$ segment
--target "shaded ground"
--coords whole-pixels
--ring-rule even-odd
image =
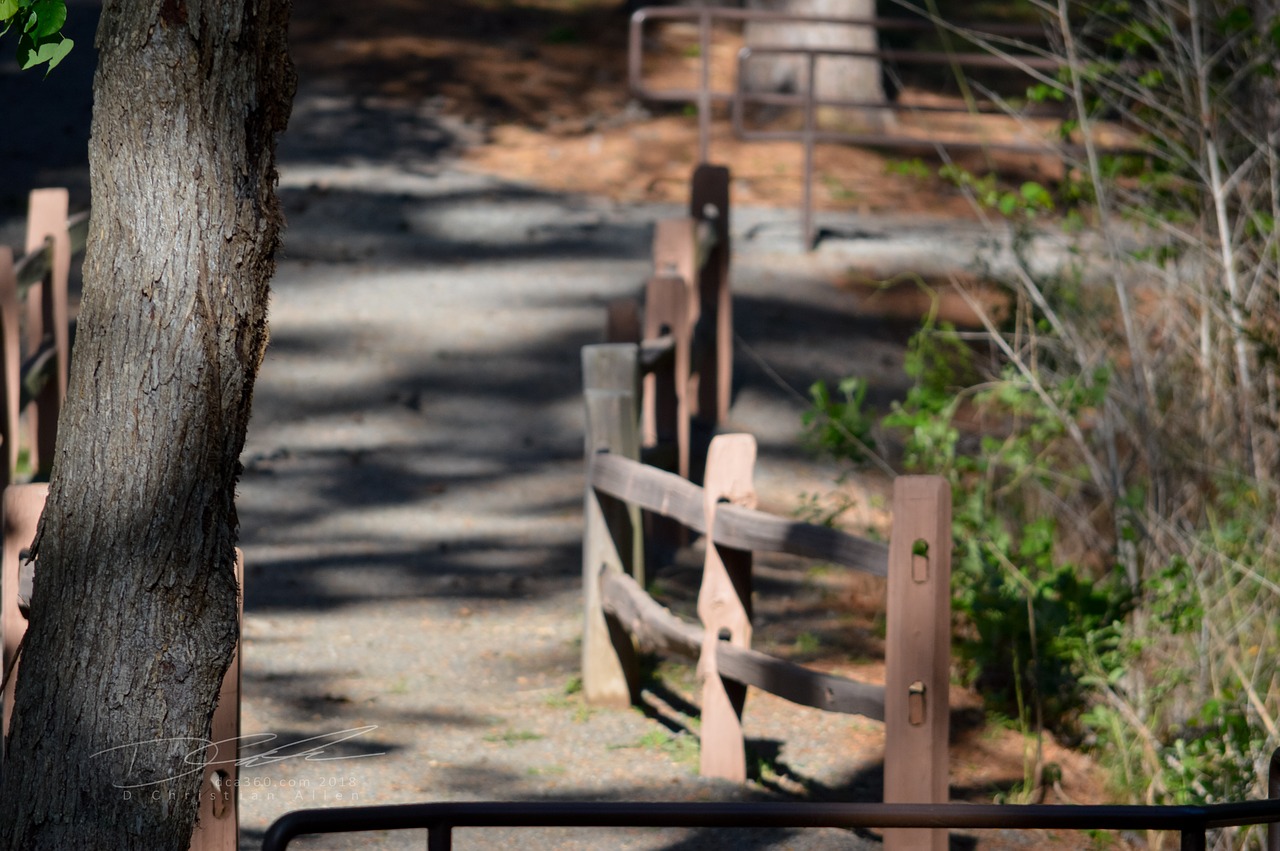
[[[328,764],[296,761],[247,768],[241,792],[244,845],[251,847],[278,814],[307,806],[459,799],[556,798],[591,800],[879,799],[882,739],[878,725],[795,707],[753,692],[745,715],[755,780],[743,789],[696,777],[696,687],[689,667],[665,664],[654,672],[643,709],[607,712],[585,706],[576,692],[582,482],[579,348],[600,338],[607,301],[639,292],[653,219],[679,213],[695,146],[691,121],[631,104],[622,79],[623,14],[608,4],[501,4],[314,1],[295,15],[294,42],[301,82],[291,128],[281,143],[281,193],[290,222],[272,306],[272,345],[258,386],[239,505],[247,556],[243,728],[288,740],[371,727],[329,753],[353,758]],[[901,344],[911,320],[899,301],[833,287],[850,265],[936,273],[965,266],[986,232],[922,217],[921,210],[971,218],[955,193],[938,184],[886,172],[886,157],[850,148],[824,148],[818,155],[832,239],[813,255],[799,254],[796,223],[798,147],[732,144],[720,128],[714,146],[735,172],[737,372],[731,422],[762,443],[758,484],[765,506],[784,513],[842,486],[859,502],[850,524],[885,528],[883,482],[837,483],[839,471],[811,460],[796,444],[805,389],[813,381],[861,373],[880,401],[902,392]],[[878,622],[883,586],[787,562],[765,562],[760,571],[756,643],[767,651],[874,681],[883,674]],[[82,157],[90,54],[88,33],[77,36],[86,65],[68,70],[58,96],[71,111],[58,132],[44,96],[0,65],[0,109],[29,103],[31,122],[4,139],[0,197],[13,210],[36,182],[68,182],[87,204]],[[462,834],[469,847],[521,844],[634,848],[873,847],[876,839],[831,832],[734,835],[638,830],[609,833]],[[956,690],[952,772],[954,797],[982,801],[1023,781],[1027,743],[1014,731],[984,727],[973,697]],[[1054,747],[1064,778],[1049,800],[1097,800],[1100,786],[1085,760]],[[692,603],[697,552],[657,577],[666,601],[680,610]],[[982,836],[981,848],[1032,847],[1047,837]],[[365,841],[336,839],[298,847],[364,847]],[[421,836],[396,836],[385,847],[422,846]],[[1073,848],[1079,838],[1057,836],[1056,847]]]

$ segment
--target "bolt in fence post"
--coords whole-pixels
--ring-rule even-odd
[[[27,294],[28,356],[40,347],[46,334],[51,335],[55,350],[53,379],[49,381],[36,399],[32,423],[36,442],[32,458],[32,466],[40,477],[47,477],[53,461],[58,415],[66,395],[69,358],[68,284],[70,262],[70,238],[67,230],[69,201],[67,189],[39,189],[30,194],[26,246],[28,252],[40,250],[51,237],[53,241],[52,263],[41,287],[31,289]]]
[[[748,434],[734,434],[715,437],[710,444],[704,479],[704,508],[708,532],[703,577],[696,607],[705,632],[697,671],[702,684],[700,774],[745,783],[746,763],[741,719],[747,686],[722,679],[718,673],[717,647],[726,632],[728,642],[740,647],[751,647],[752,553],[719,546],[714,541],[716,507],[724,502],[751,507],[755,505],[753,470],[756,457],[756,440]]]
[[[694,171],[691,184],[691,215],[698,220],[707,222],[713,227],[716,243],[700,272],[699,285],[702,322],[712,333],[713,339],[698,341],[700,370],[698,409],[703,419],[715,426],[727,418],[731,398],[733,343],[732,304],[729,278],[730,252],[730,173],[727,167],[702,164]]]
[[[948,745],[949,715],[951,524],[950,487],[944,478],[933,476],[903,476],[894,481],[893,522],[889,554],[886,641],[884,799],[886,803],[945,803],[948,797]],[[945,851],[948,841],[946,829],[885,829],[884,844],[886,851]]]
[[[0,401],[4,408],[0,426],[3,430],[0,434],[5,460],[4,469],[0,474],[0,487],[6,487],[14,482],[19,454],[19,419],[21,357],[17,286],[12,251],[8,246],[0,248],[0,360]]]
[[[4,489],[0,506],[3,516],[3,550],[0,556],[0,642],[3,646],[1,656],[4,670],[13,669],[0,701],[0,755],[2,755],[12,718],[16,680],[19,666],[14,660],[27,624],[19,608],[19,591],[23,551],[33,542],[48,493],[48,484],[12,485]]]
[[[584,697],[591,703],[626,707],[638,697],[639,673],[631,638],[617,628],[611,628],[601,606],[599,573],[602,568],[628,573],[644,585],[643,542],[638,509],[596,492],[591,482],[592,461],[599,452],[607,452],[636,461],[639,453],[636,395],[639,373],[639,350],[634,344],[586,346],[582,351],[586,416],[586,443],[587,481],[585,486],[583,559],[584,619],[582,650],[582,674]]]

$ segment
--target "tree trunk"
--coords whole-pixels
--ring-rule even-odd
[[[746,26],[745,39],[750,47],[780,46],[873,51],[879,46],[874,27],[830,24],[806,24],[758,22]],[[865,57],[847,58],[826,57],[817,59],[814,92],[819,100],[881,104],[886,103],[879,59]],[[803,55],[763,55],[748,62],[743,86],[749,91],[803,93],[808,85],[807,65]],[[875,0],[747,0],[748,8],[795,15],[866,19],[876,17]],[[871,108],[858,111],[865,123],[882,124],[890,120],[888,111]]]
[[[186,756],[202,753],[219,685],[231,658],[236,631],[234,490],[256,372],[266,343],[266,305],[281,221],[275,196],[274,135],[285,127],[294,83],[285,37],[289,0],[107,0],[101,16],[90,157],[93,210],[79,326],[68,397],[59,425],[50,496],[36,543],[36,580],[0,797],[0,847],[31,849],[125,848],[184,849],[191,839],[202,775]]]

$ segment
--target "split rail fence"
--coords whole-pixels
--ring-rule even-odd
[[[0,448],[4,453],[4,467],[0,475],[3,545],[0,557],[0,646],[4,686],[0,704],[0,769],[3,763],[14,706],[14,691],[19,670],[21,641],[27,627],[35,567],[28,555],[48,493],[47,479],[53,461],[59,412],[66,397],[72,336],[68,291],[72,257],[83,252],[87,240],[89,213],[68,216],[69,201],[66,189],[41,189],[30,193],[25,254],[16,260],[9,246],[0,246],[0,403]],[[191,842],[193,851],[228,851],[237,847],[238,825],[236,747],[210,745],[200,791],[199,821]],[[236,742],[240,735],[240,646],[223,681],[210,735],[213,742]],[[237,582],[243,583],[243,563],[237,550]]]
[[[746,781],[746,752],[741,721],[748,685],[826,711],[863,715],[885,723],[885,801],[938,804],[947,798],[950,642],[950,500],[947,482],[939,477],[902,477],[894,485],[894,533],[888,546],[825,527],[792,521],[755,510],[753,477],[757,443],[749,434],[723,434],[709,439],[699,485],[691,481],[690,398],[723,399],[725,406],[697,411],[712,429],[727,408],[728,395],[705,393],[706,364],[688,353],[695,350],[719,350],[715,367],[731,375],[731,320],[727,273],[728,229],[715,237],[714,248],[727,255],[716,266],[704,220],[728,223],[728,170],[703,165],[695,174],[691,218],[659,222],[655,228],[654,275],[647,283],[641,341],[583,347],[587,469],[584,511],[584,627],[582,666],[584,697],[594,703],[621,705],[640,702],[639,652],[666,652],[696,660],[701,686],[701,773],[740,782]],[[805,668],[751,649],[752,561],[754,552],[785,553],[887,577],[886,685],[870,685]],[[645,592],[646,552],[656,544],[666,555],[692,533],[705,537],[705,559],[697,606],[701,625],[680,620]],[[710,301],[698,288],[708,277],[716,281],[717,323],[691,310]],[[926,847],[918,834],[889,832],[888,848]],[[725,189],[721,206],[702,201],[701,182]],[[946,833],[925,831],[927,847],[945,848]]]

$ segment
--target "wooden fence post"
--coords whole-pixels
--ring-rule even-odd
[[[731,397],[733,341],[732,305],[729,280],[730,250],[730,173],[726,167],[703,164],[695,169],[691,183],[691,216],[712,226],[716,242],[700,273],[699,288],[701,322],[710,334],[710,340],[705,333],[698,342],[699,379],[697,409],[703,419],[714,426],[727,418]]]
[[[21,350],[18,312],[19,308],[16,277],[11,248],[0,246],[0,360],[0,403],[3,409],[0,425],[3,431],[0,435],[4,456],[4,470],[0,472],[0,488],[12,484],[16,473],[19,454],[19,418],[21,370]]]
[[[234,851],[238,846],[238,749],[241,730],[240,695],[241,686],[242,644],[238,639],[235,654],[223,681],[212,721],[210,738],[213,743],[206,752],[204,774],[200,792],[198,820],[190,847],[191,851]],[[243,554],[237,547],[235,568],[238,588],[238,619],[243,624],[243,585],[244,569]]]
[[[3,658],[4,671],[14,667],[3,693],[3,717],[0,726],[0,739],[7,739],[13,710],[14,690],[17,673],[17,664],[14,660],[27,623],[19,608],[19,590],[23,551],[33,542],[48,492],[48,484],[31,484],[6,487],[0,500],[0,511],[3,515],[3,548],[0,557],[0,635],[3,645]],[[0,741],[0,755],[4,744]]]
[[[701,301],[698,291],[699,272],[698,263],[698,221],[693,218],[677,218],[656,221],[655,225],[652,256],[655,277],[674,277],[685,281],[687,304],[685,319],[689,335],[693,335],[700,317]],[[696,366],[692,367],[687,379],[685,394],[692,415],[697,415],[698,381]]]
[[[673,337],[675,351],[669,367],[644,376],[642,400],[642,440],[645,447],[674,447],[676,451],[675,464],[667,469],[687,479],[690,475],[690,401],[688,390],[691,362],[692,330],[688,317],[689,300],[688,283],[678,277],[653,277],[646,283],[644,321],[644,340],[654,340],[668,333]]]
[[[889,551],[886,654],[884,797],[885,803],[944,803],[948,797],[948,747],[951,620],[950,616],[951,530],[950,487],[944,478],[933,476],[904,476],[894,480],[893,525]],[[887,829],[884,833],[885,851],[945,851],[949,842],[946,829]]]
[[[54,344],[54,376],[36,398],[32,422],[35,443],[32,454],[32,467],[39,477],[46,478],[53,462],[58,416],[67,391],[69,356],[68,281],[70,265],[70,238],[68,232],[69,203],[67,189],[39,189],[30,193],[26,246],[28,252],[41,250],[48,238],[54,240],[50,271],[41,287],[31,289],[27,296],[27,356],[33,354],[40,346],[46,334],[51,334]]]
[[[582,351],[586,416],[586,441],[587,479],[584,498],[583,584],[584,588],[584,620],[582,646],[582,675],[584,695],[588,703],[627,706],[639,695],[639,671],[631,638],[605,617],[601,604],[599,579],[600,569],[617,570],[633,575],[643,586],[643,546],[639,510],[617,500],[597,493],[591,484],[591,466],[597,453],[605,451],[637,461],[639,446],[636,400],[639,371],[639,349],[633,344],[585,346]]]
[[[624,298],[611,301],[607,307],[605,343],[640,343],[642,339],[640,311],[640,306],[634,298]]]
[[[717,646],[723,636],[736,647],[750,647],[751,633],[752,552],[718,546],[713,541],[716,507],[723,502],[753,508],[756,500],[753,482],[753,470],[756,457],[756,440],[746,433],[714,437],[709,447],[704,482],[704,507],[708,532],[703,577],[696,608],[704,628],[703,644],[697,670],[702,684],[700,774],[740,782],[746,781],[746,761],[741,719],[747,687],[721,678],[718,671]]]

